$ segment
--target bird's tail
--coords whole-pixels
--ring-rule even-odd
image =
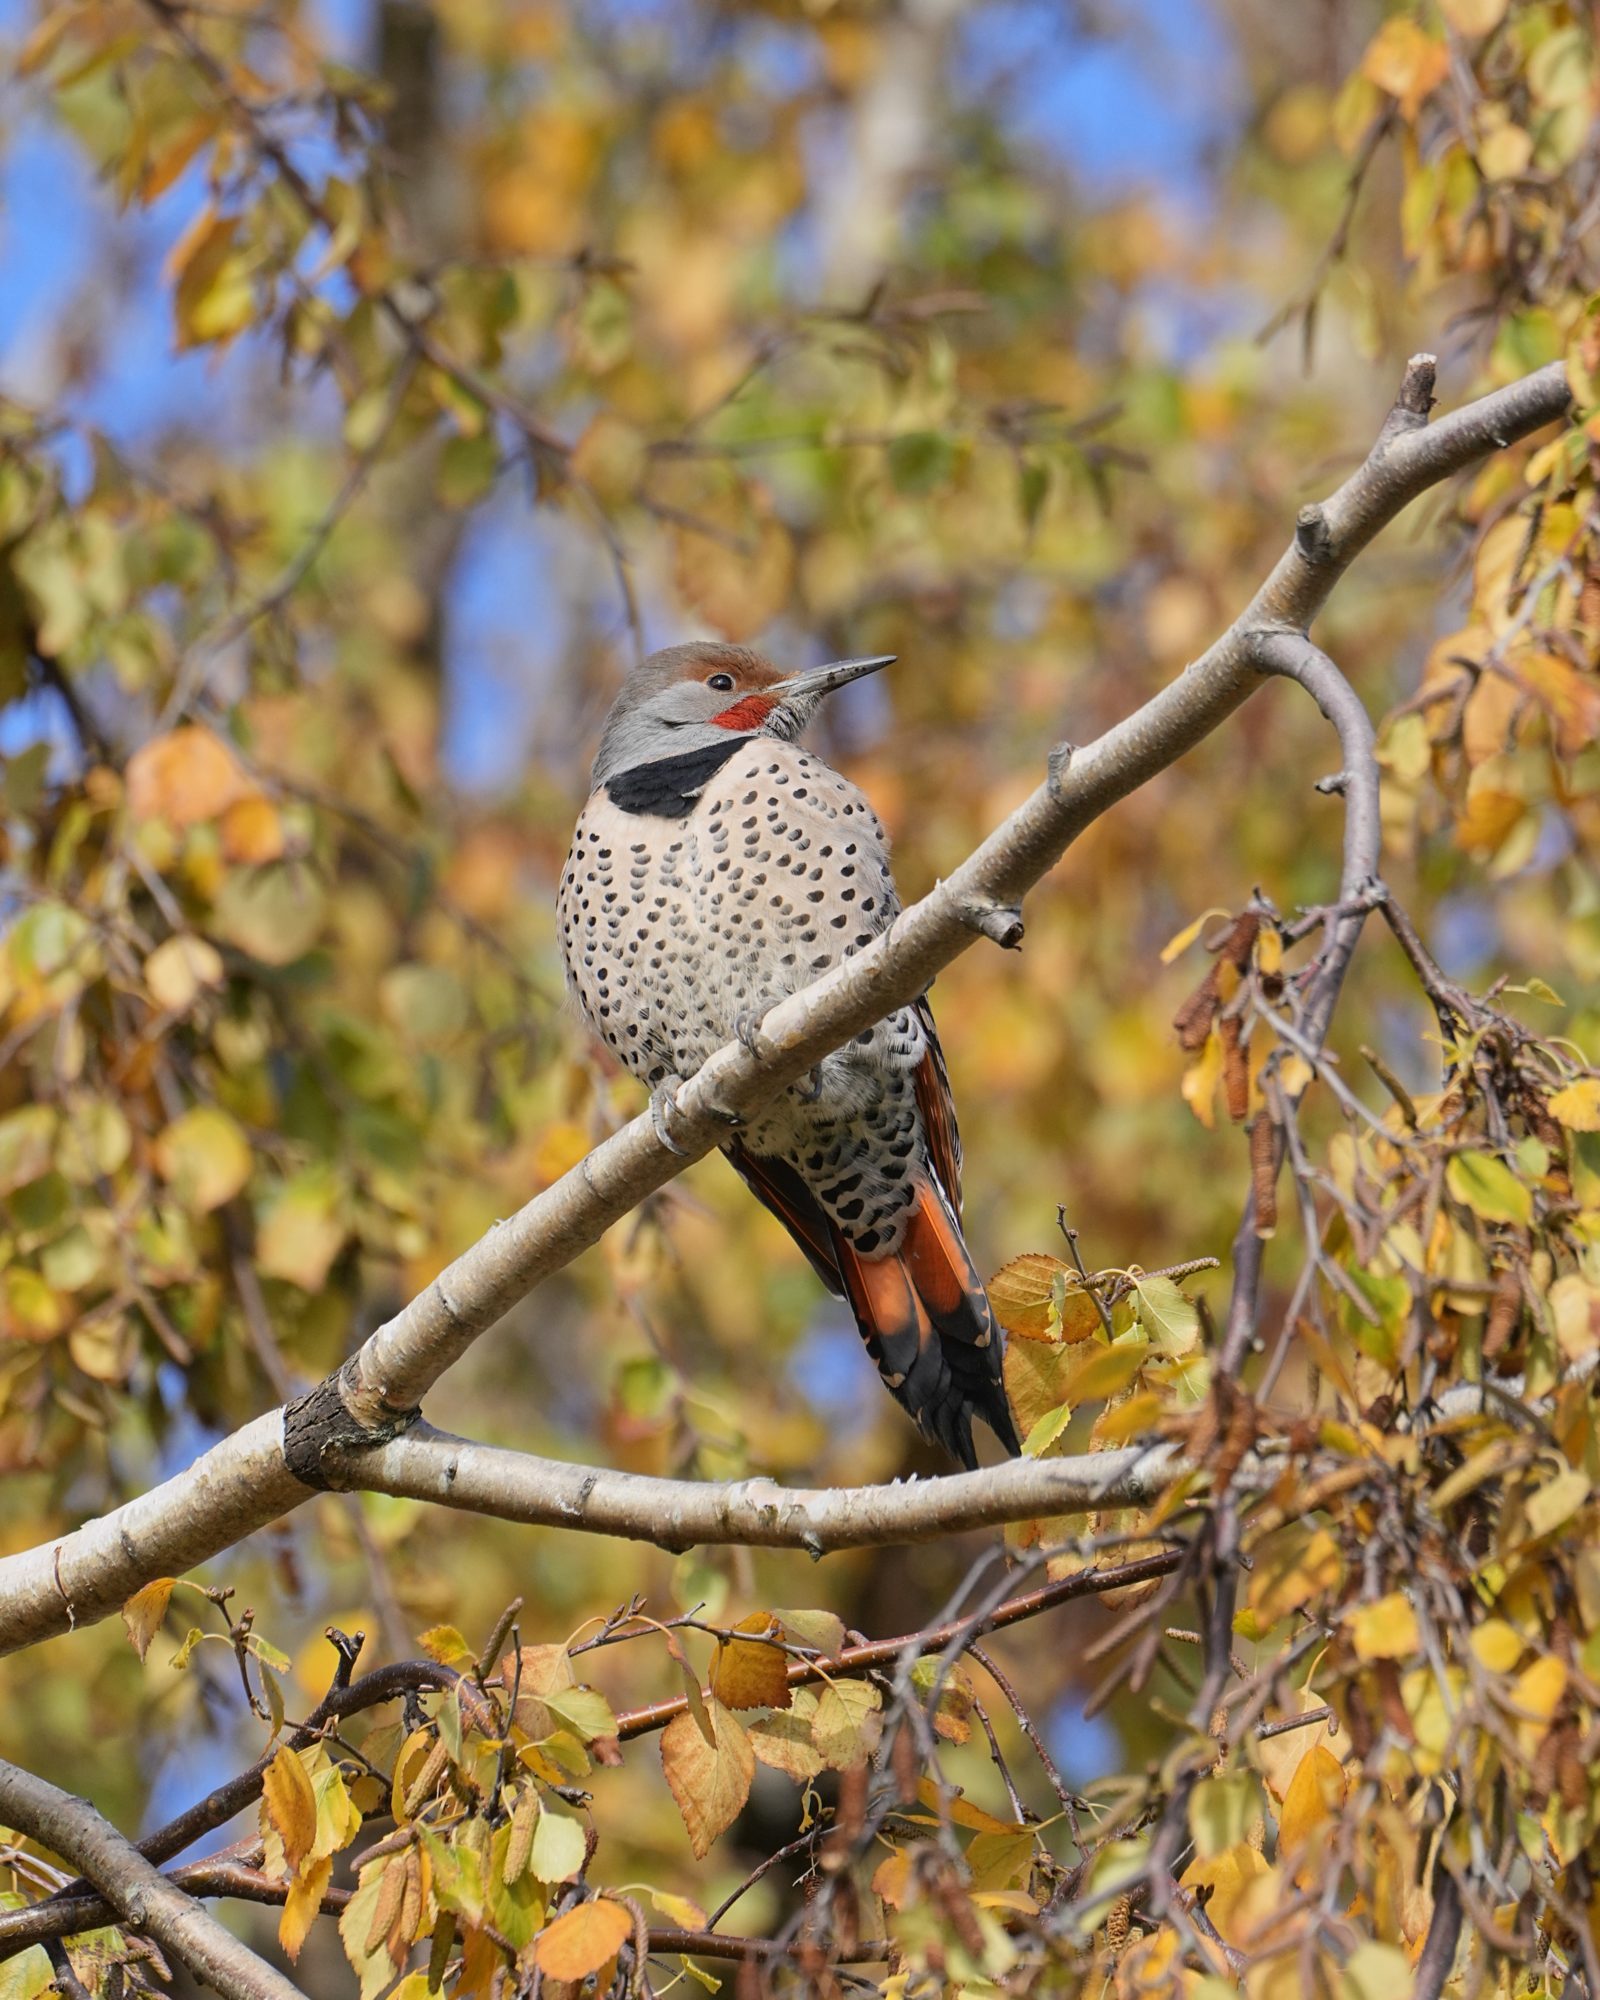
[[[935,1178],[924,1179],[898,1251],[886,1256],[864,1258],[835,1230],[832,1247],[846,1295],[871,1353],[888,1387],[924,1432],[969,1468],[977,1466],[972,1437],[973,1416],[983,1419],[1012,1456],[1021,1451],[1002,1381],[1002,1341],[988,1301],[951,1208]]]

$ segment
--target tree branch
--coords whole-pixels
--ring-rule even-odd
[[[236,1939],[197,1902],[154,1867],[88,1803],[15,1766],[0,1762],[0,1819],[81,1868],[122,1922],[152,1937],[226,2000],[304,2000],[298,1988]]]
[[[1412,498],[1484,455],[1560,417],[1570,402],[1562,363],[1554,363],[1426,428],[1433,378],[1431,358],[1417,357],[1369,458],[1329,500],[1302,512],[1295,538],[1245,612],[1205,654],[1136,713],[1081,750],[1054,754],[1044,783],[961,866],[869,948],[769,1010],[747,1047],[730,1043],[677,1091],[671,1149],[642,1115],[470,1249],[366,1343],[339,1374],[300,1402],[248,1425],[162,1487],[61,1540],[0,1562],[0,1651],[105,1616],[147,1579],[189,1568],[287,1511],[316,1486],[361,1481],[349,1454],[386,1442],[413,1423],[420,1398],[470,1345],[535,1285],[571,1261],[648,1195],[727,1136],[729,1116],[749,1116],[848,1038],[914,997],[976,938],[975,912],[1014,907],[1093,819],[1183,755],[1226,719],[1259,684],[1260,634],[1305,631],[1352,560]]]
[[[1176,1446],[1166,1443],[1088,1454],[1076,1459],[1014,1459],[974,1472],[858,1488],[789,1489],[768,1478],[706,1484],[581,1466],[463,1440],[421,1424],[358,1461],[348,1475],[365,1490],[434,1502],[492,1518],[646,1541],[674,1553],[700,1545],[802,1548],[814,1556],[846,1548],[890,1546],[1033,1518],[1152,1504],[1184,1465]]]
[[[1381,857],[1381,785],[1374,728],[1363,701],[1331,658],[1301,632],[1277,629],[1252,634],[1251,650],[1261,670],[1294,679],[1311,694],[1340,737],[1342,768],[1330,785],[1345,797],[1345,820],[1339,895],[1324,917],[1324,937],[1305,996],[1300,1027],[1307,1051],[1320,1051],[1369,908],[1385,900],[1379,872]],[[1253,1184],[1232,1247],[1234,1279],[1218,1365],[1229,1376],[1238,1373],[1257,1331],[1264,1241],[1258,1226],[1256,1194]],[[1282,1127],[1274,1125],[1270,1137],[1270,1178],[1277,1179],[1288,1138]],[[1426,393],[1412,378],[1419,362],[1412,361],[1395,411]],[[1309,516],[1320,518],[1317,509],[1302,512],[1302,528]]]
[[[978,1618],[964,1617],[908,1635],[844,1648],[835,1658],[798,1661],[787,1668],[790,1687],[835,1679],[939,1652],[959,1637],[963,1643],[1036,1616],[1064,1602],[1132,1586],[1166,1576],[1184,1560],[1182,1550],[1170,1550],[1099,1568],[1086,1569],[1005,1601]],[[623,1741],[662,1728],[689,1706],[682,1694],[618,1716],[618,1738]]]

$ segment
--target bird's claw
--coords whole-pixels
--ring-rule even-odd
[[[812,1068],[808,1075],[793,1086],[795,1093],[803,1102],[816,1102],[822,1094],[823,1080],[822,1066],[818,1064]]]
[[[676,1096],[679,1081],[675,1079],[658,1084],[650,1093],[649,1110],[653,1130],[660,1143],[676,1157],[689,1158],[687,1150],[675,1140],[670,1130],[669,1119],[677,1111]]]
[[[733,1019],[733,1033],[736,1040],[755,1060],[762,1060],[770,1051],[762,1044],[761,1027],[764,1016],[760,1010],[746,1008],[738,1011]]]

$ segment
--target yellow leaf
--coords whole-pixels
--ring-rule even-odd
[[[1219,907],[1213,907],[1204,912],[1169,939],[1158,954],[1163,965],[1171,964],[1196,940],[1207,925],[1215,918],[1229,916],[1229,912]]]
[[[872,1891],[891,1908],[899,1911],[904,1905],[908,1895],[910,1880],[911,1849],[894,1849],[876,1869],[871,1879]]]
[[[317,1915],[331,1876],[332,1860],[328,1855],[313,1860],[303,1873],[293,1880],[281,1914],[278,1934],[280,1944],[291,1961],[297,1960],[304,1941]]]
[[[1531,1663],[1517,1678],[1510,1690],[1510,1704],[1523,1718],[1518,1725],[1519,1742],[1525,1753],[1535,1752],[1546,1735],[1565,1694],[1569,1677],[1566,1663],[1554,1654],[1546,1654]]]
[[[198,725],[186,725],[145,743],[129,760],[126,777],[126,795],[129,812],[137,821],[158,817],[179,828],[208,821],[223,813],[244,791],[244,778],[233,753],[213,731]]]
[[[958,1792],[944,1800],[944,1812],[952,1823],[978,1833],[999,1834],[1014,1834],[1020,1830],[1018,1822],[1002,1820],[970,1802]],[[924,1777],[918,1780],[917,1795],[919,1802],[931,1812],[937,1814],[940,1809],[938,1789],[930,1778]]]
[[[291,1872],[298,1871],[301,1862],[311,1851],[317,1831],[316,1801],[312,1783],[299,1757],[285,1745],[280,1748],[263,1775],[262,1803],[267,1818],[282,1840],[285,1857]]]
[[[704,1929],[707,1920],[705,1911],[696,1903],[687,1897],[650,1887],[648,1893],[653,1906],[672,1923],[684,1929],[695,1930]]]
[[[799,1785],[816,1776],[826,1767],[814,1740],[813,1727],[816,1711],[816,1694],[809,1688],[792,1690],[792,1709],[760,1718],[751,1723],[747,1731],[754,1755],[765,1765],[783,1772]]]
[[[312,1294],[321,1291],[333,1262],[350,1234],[342,1213],[342,1190],[333,1174],[323,1166],[312,1166],[293,1176],[270,1196],[257,1228],[256,1262],[259,1275],[285,1280]]]
[[[1486,1670],[1495,1673],[1507,1673],[1515,1667],[1524,1649],[1523,1638],[1506,1620],[1492,1617],[1473,1629],[1469,1639],[1474,1656]]]
[[[161,1578],[153,1581],[134,1594],[122,1607],[122,1617],[130,1639],[141,1661],[145,1659],[151,1642],[163,1619],[175,1585],[175,1578]]]
[[[568,1982],[579,1982],[608,1965],[635,1930],[633,1917],[623,1905],[611,1899],[597,1898],[567,1912],[540,1932],[533,1945],[534,1962],[547,1978]]]
[[[1196,1117],[1208,1131],[1215,1128],[1215,1097],[1222,1078],[1224,1055],[1220,1037],[1213,1028],[1197,1060],[1185,1070],[1181,1084],[1182,1096]]]
[[[729,1709],[789,1708],[792,1696],[787,1677],[787,1659],[782,1647],[759,1639],[734,1639],[718,1646],[711,1678],[712,1693]],[[756,1613],[742,1620],[734,1630],[777,1638],[782,1630],[772,1613]]]
[[[661,1752],[665,1777],[681,1812],[695,1858],[703,1858],[719,1834],[729,1826],[745,1804],[754,1771],[755,1757],[748,1733],[730,1710],[714,1698],[707,1706],[715,1741],[708,1742],[693,1714],[686,1712],[675,1717],[663,1734]]]
[[[1279,1816],[1279,1855],[1284,1857],[1305,1844],[1318,1828],[1334,1819],[1342,1808],[1346,1793],[1346,1782],[1341,1763],[1324,1745],[1316,1744],[1303,1755],[1290,1782]]]
[[[428,1628],[418,1636],[418,1644],[430,1658],[443,1665],[459,1667],[471,1665],[475,1656],[460,1631],[453,1626],[442,1625]]]
[[[1262,1627],[1270,1626],[1318,1596],[1333,1591],[1344,1577],[1344,1563],[1337,1544],[1325,1529],[1309,1529],[1296,1522],[1270,1533],[1257,1547],[1247,1595],[1248,1605]]]
[[[220,987],[224,977],[223,962],[214,947],[204,940],[187,934],[178,934],[165,939],[145,960],[144,971],[146,985],[153,1000],[164,1011],[178,1013],[187,1010],[202,989]]]
[[[1393,1592],[1372,1603],[1356,1607],[1345,1613],[1343,1621],[1349,1628],[1357,1656],[1364,1662],[1380,1660],[1405,1660],[1414,1656],[1420,1648],[1420,1631],[1413,1606],[1403,1592]]]
[[[1550,652],[1537,651],[1517,656],[1514,667],[1519,679],[1532,689],[1549,718],[1556,754],[1565,759],[1575,758],[1600,735],[1600,682],[1592,672],[1582,671],[1566,658]]]
[[[1449,22],[1462,34],[1475,36],[1487,34],[1499,24],[1506,14],[1509,0],[1441,0],[1442,11]]]
[[[1065,1379],[1063,1400],[1074,1407],[1117,1394],[1131,1382],[1151,1352],[1150,1342],[1142,1339],[1121,1341],[1110,1347],[1096,1346],[1080,1353],[1080,1358]]]
[[[175,247],[167,262],[167,276],[174,282],[173,299],[179,346],[186,347],[231,337],[247,323],[254,309],[254,297],[244,256],[237,246],[240,217],[219,215],[208,206],[200,214]]]
[[[1261,1854],[1246,1842],[1241,1842],[1210,1858],[1193,1862],[1181,1878],[1183,1887],[1208,1889],[1211,1893],[1206,1905],[1208,1917],[1224,1939],[1234,1944],[1247,1942],[1245,1928],[1234,1923],[1245,1893],[1257,1879],[1275,1873]]]
[[[1600,1292],[1577,1273],[1567,1273],[1550,1287],[1548,1300],[1558,1345],[1564,1358],[1572,1363],[1584,1360],[1600,1346]]]
[[[1054,1343],[1025,1340],[1008,1343],[1003,1362],[1004,1387],[1020,1434],[1026,1435],[1049,1413],[1066,1402],[1065,1381],[1076,1365],[1077,1350]]]
[[[1358,1945],[1345,1962],[1340,1978],[1337,2000],[1398,2000],[1414,1990],[1412,1966],[1404,1950],[1395,1945],[1369,1940]]]
[[[876,1746],[880,1734],[882,1697],[877,1687],[868,1681],[842,1680],[821,1689],[813,1725],[813,1740],[827,1767],[847,1770],[862,1762]]]
[[[1556,1093],[1549,1100],[1548,1108],[1555,1118],[1570,1129],[1587,1132],[1600,1131],[1600,1077],[1579,1079]]]
[[[1257,1740],[1253,1754],[1263,1773],[1268,1789],[1276,1800],[1282,1801],[1305,1755],[1308,1736],[1340,1761],[1349,1754],[1349,1738],[1345,1732],[1329,1740],[1325,1723]],[[1319,1695],[1309,1686],[1291,1692],[1286,1705],[1285,1720],[1323,1706]]]
[[[1569,1467],[1541,1486],[1527,1498],[1525,1509],[1529,1529],[1535,1537],[1551,1533],[1565,1524],[1588,1500],[1592,1490],[1590,1481],[1583,1472]]]
[[[153,1152],[156,1167],[186,1205],[203,1213],[216,1209],[237,1195],[251,1176],[253,1157],[248,1141],[236,1122],[217,1106],[195,1106],[163,1130],[156,1139]]]

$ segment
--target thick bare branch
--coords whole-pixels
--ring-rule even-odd
[[[1181,1458],[1172,1444],[1128,1448],[1071,1459],[1015,1459],[972,1473],[857,1488],[791,1489],[765,1478],[706,1484],[580,1466],[462,1440],[421,1424],[353,1465],[350,1476],[366,1490],[425,1500],[524,1525],[563,1527],[645,1541],[675,1552],[707,1544],[800,1548],[817,1555],[847,1548],[896,1545],[1033,1518],[1151,1504],[1181,1469]]]
[[[285,1512],[316,1485],[361,1483],[348,1455],[385,1442],[413,1423],[419,1400],[448,1367],[518,1299],[597,1240],[604,1230],[727,1134],[729,1116],[748,1116],[856,1032],[912,998],[977,937],[975,912],[1014,907],[1088,824],[1216,729],[1262,681],[1256,648],[1264,632],[1304,632],[1351,561],[1409,500],[1484,455],[1560,417],[1570,397],[1558,362],[1427,427],[1434,365],[1421,356],[1408,367],[1400,396],[1365,464],[1327,501],[1302,513],[1294,540],[1246,611],[1212,647],[1143,708],[1083,749],[1053,755],[1045,782],[944,883],[903,913],[883,939],[767,1013],[748,1049],[736,1043],[723,1049],[677,1092],[671,1149],[642,1115],[468,1251],[369,1340],[340,1375],[297,1404],[246,1427],[163,1488],[51,1545],[0,1562],[0,1651],[106,1615],[148,1578],[185,1569]]]
[[[0,1819],[79,1867],[123,1922],[155,1939],[209,1987],[229,2000],[304,2000],[298,1988],[242,1944],[189,1895],[162,1874],[88,1803],[17,1767],[0,1762]]]

